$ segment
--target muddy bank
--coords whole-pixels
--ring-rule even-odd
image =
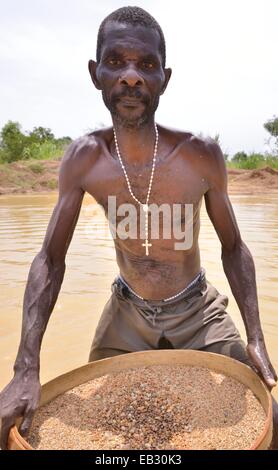
[[[278,193],[278,170],[268,167],[260,169],[249,170],[237,169],[228,169],[228,173],[229,193],[234,194],[246,194],[269,193]]]
[[[60,164],[60,160],[40,160],[36,161],[21,161],[0,165],[0,195],[16,193],[33,193],[57,190],[58,176],[58,172]]]
[[[16,193],[33,193],[57,191],[58,173],[60,164],[60,160],[39,160],[37,161],[20,161],[9,164],[0,165],[0,195]],[[250,170],[236,169],[228,169],[229,187],[230,194],[252,194],[274,192],[278,192],[278,171],[266,166],[266,168]]]

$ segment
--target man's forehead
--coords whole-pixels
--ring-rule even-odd
[[[102,46],[102,50],[116,48],[137,48],[145,52],[152,51],[152,53],[157,52],[159,55],[160,41],[161,41],[159,33],[155,29],[146,27],[141,25],[132,25],[113,21],[106,24],[104,30],[104,38]]]

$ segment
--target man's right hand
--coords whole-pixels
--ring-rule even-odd
[[[17,372],[11,382],[6,386],[0,394],[0,417],[2,421],[1,426],[1,431],[0,446],[2,450],[6,450],[7,446],[10,429],[15,423],[17,418],[21,417],[23,418],[19,429],[20,434],[25,438],[27,436],[33,419],[34,414],[38,406],[40,397],[41,387],[37,372]]]

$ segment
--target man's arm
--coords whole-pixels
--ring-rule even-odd
[[[80,186],[80,180],[75,160],[75,146],[72,147],[64,157],[61,166],[59,178],[59,198],[50,220],[41,251],[35,258],[31,266],[24,296],[22,334],[18,354],[15,363],[15,370],[31,370],[39,371],[39,354],[42,338],[50,316],[55,305],[62,283],[65,270],[65,259],[68,247],[72,238],[79,214],[84,193]]]
[[[82,174],[82,166],[77,160],[80,144],[79,142],[71,144],[62,161],[59,177],[59,198],[50,220],[42,248],[33,261],[30,270],[24,297],[22,327],[20,344],[14,367],[14,378],[0,394],[0,415],[2,419],[1,440],[0,444],[2,449],[6,448],[9,430],[14,424],[17,417],[23,416],[20,431],[23,435],[27,434],[30,427],[35,410],[38,405],[40,394],[39,372],[40,364],[39,358],[42,339],[61,287],[65,270],[65,258],[78,218],[84,194],[81,186]]]
[[[265,381],[267,385],[271,388],[276,385],[277,376],[268,356],[265,345],[259,314],[254,262],[250,251],[242,240],[232,207],[227,192],[227,174],[223,155],[218,145],[212,142],[207,145],[208,150],[209,166],[209,174],[208,179],[209,185],[209,189],[205,195],[206,209],[220,240],[222,247],[222,261],[224,270],[233,294],[242,316],[246,331],[248,345],[247,350],[250,357],[255,368]]]

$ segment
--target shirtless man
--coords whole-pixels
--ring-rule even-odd
[[[24,436],[28,433],[40,396],[39,357],[42,338],[61,287],[65,270],[65,257],[77,222],[85,191],[91,194],[108,214],[108,196],[116,196],[117,207],[124,203],[129,203],[142,210],[144,204],[187,204],[193,207],[193,235],[191,245],[183,250],[175,249],[174,239],[152,239],[148,224],[143,238],[123,239],[119,236],[114,239],[120,275],[112,283],[112,295],[105,307],[97,329],[90,354],[90,361],[137,350],[167,348],[197,349],[230,355],[252,365],[271,390],[278,379],[267,354],[259,317],[254,265],[251,254],[242,240],[227,193],[227,178],[224,160],[219,146],[213,140],[203,140],[185,132],[171,130],[155,124],[155,111],[171,77],[171,69],[165,67],[165,43],[161,28],[149,14],[137,7],[129,7],[118,10],[105,19],[99,30],[96,61],[89,60],[89,71],[95,87],[102,92],[103,99],[112,116],[113,128],[99,130],[77,140],[68,149],[63,159],[59,177],[59,198],[50,221],[42,248],[32,263],[25,293],[21,342],[14,368],[15,376],[2,392],[0,397],[2,424],[1,447],[6,449],[8,433],[16,418],[23,416],[20,431]],[[207,211],[221,242],[223,267],[244,321],[248,343],[245,347],[230,317],[225,311],[228,300],[209,284],[201,267],[198,242],[200,204],[204,196]],[[274,426],[277,430],[277,408],[274,404]]]

